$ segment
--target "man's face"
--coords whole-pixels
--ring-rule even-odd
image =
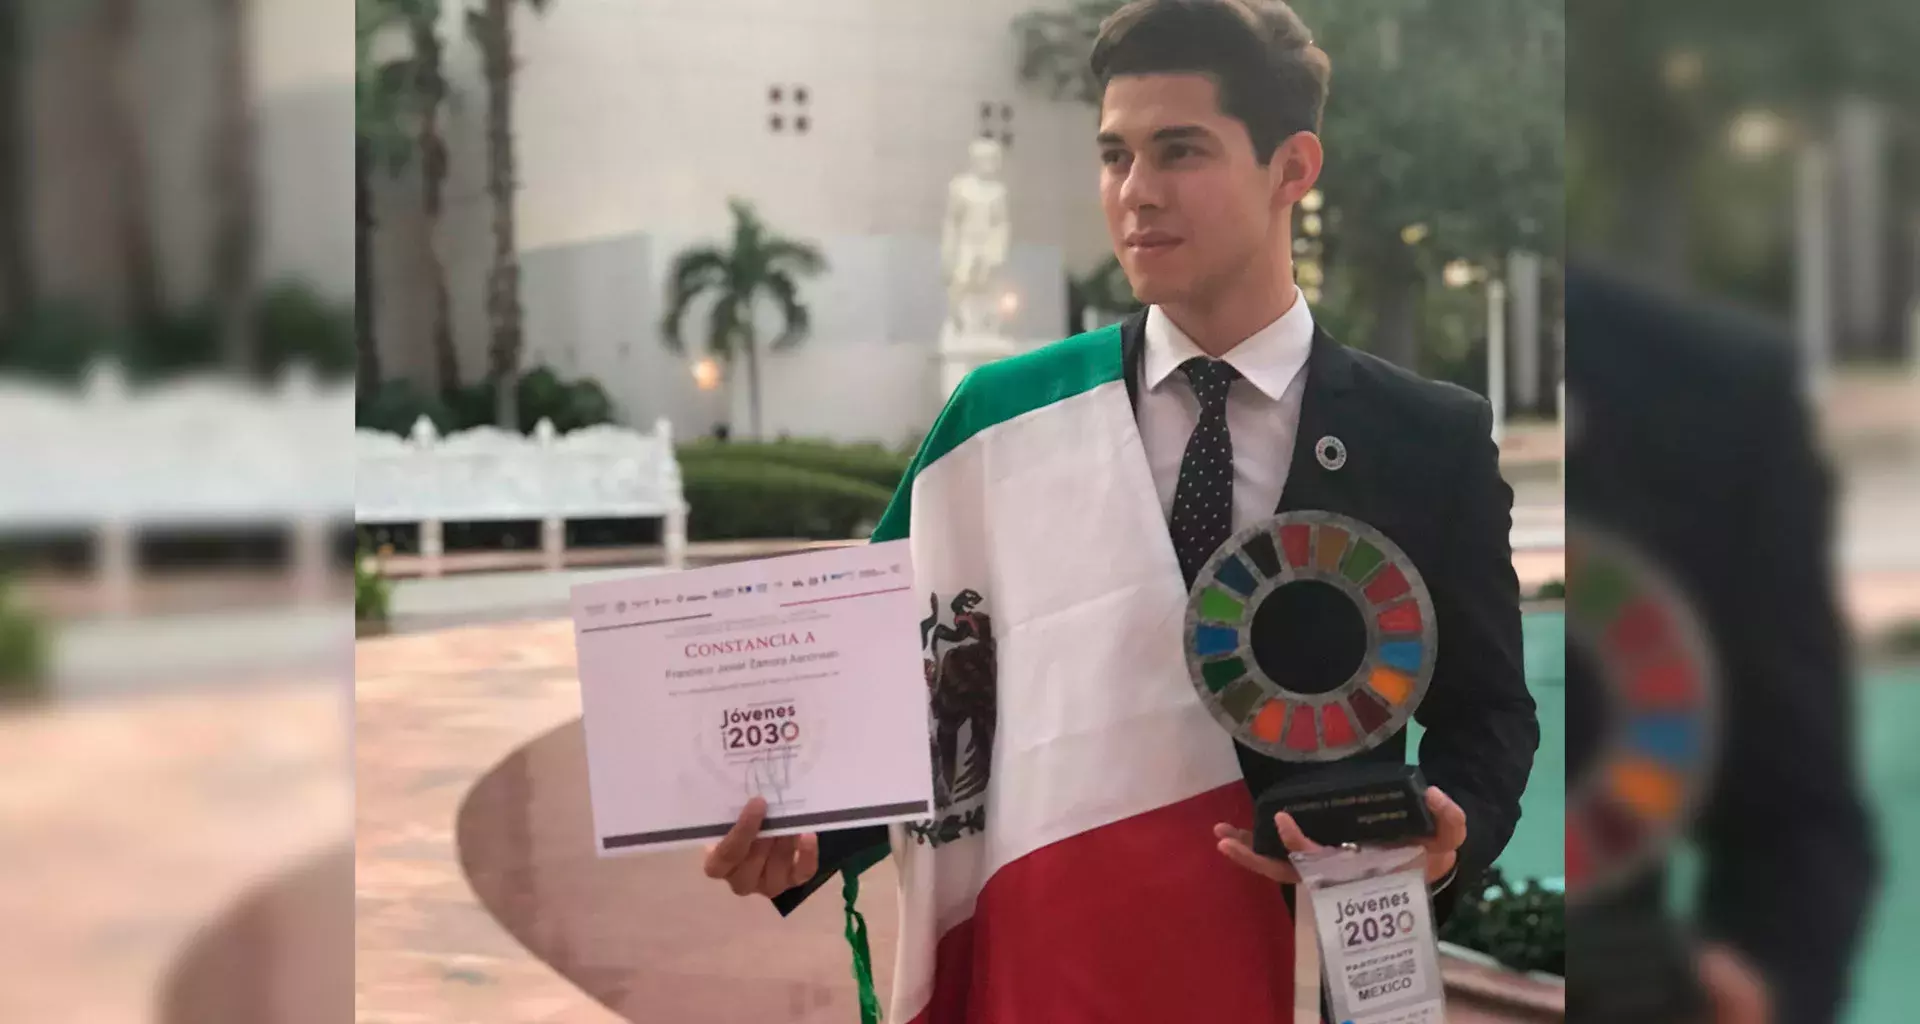
[[[1137,298],[1144,303],[1177,305],[1207,302],[1246,274],[1267,272],[1274,248],[1270,233],[1286,230],[1272,169],[1257,161],[1246,125],[1221,111],[1216,81],[1202,73],[1115,76],[1105,90],[1099,129],[1102,203],[1112,243]]]

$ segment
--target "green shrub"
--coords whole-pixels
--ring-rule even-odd
[[[549,419],[560,434],[594,425],[613,422],[612,400],[598,382],[588,378],[566,383],[550,368],[538,367],[524,375],[519,383],[517,412],[523,432],[531,432],[542,418]]]
[[[140,328],[128,355],[128,373],[136,379],[152,380],[199,372],[225,365],[216,311],[211,304],[203,302],[184,308],[166,311]]]
[[[839,445],[821,441],[795,440],[768,442],[721,442],[705,439],[681,445],[676,453],[683,466],[692,462],[768,465],[801,469],[864,481],[892,492],[904,477],[911,461],[911,455],[902,455],[877,444]]]
[[[847,539],[854,536],[859,525],[877,523],[891,497],[891,490],[865,481],[795,467],[754,462],[696,458],[682,463],[684,493],[691,508],[688,531],[690,540],[726,540],[756,538]]]
[[[1441,940],[1490,955],[1503,965],[1517,971],[1535,971],[1565,977],[1565,917],[1564,894],[1543,888],[1537,881],[1515,887],[1497,866],[1486,871],[1482,892],[1476,897],[1462,897],[1438,935]]]
[[[363,549],[355,559],[355,621],[368,622],[385,622],[389,616],[392,584],[379,570],[376,559],[368,552]]]
[[[1887,631],[1883,645],[1890,654],[1901,657],[1909,657],[1920,656],[1920,620],[1911,620],[1896,624]]]
[[[394,379],[382,382],[370,392],[359,392],[356,401],[356,426],[406,436],[420,416],[426,416],[442,435],[448,433],[457,420],[447,402],[405,379]]]
[[[11,598],[4,578],[0,578],[0,701],[37,696],[44,688],[49,659],[49,641],[43,625],[37,618],[16,604]]]
[[[256,303],[255,324],[262,368],[276,379],[289,362],[301,362],[320,379],[347,379],[355,373],[358,355],[355,340],[354,308],[351,302],[330,301],[306,285],[296,281],[281,281],[267,288]]]
[[[117,360],[131,381],[144,382],[228,366],[215,305],[206,300],[160,311],[149,320],[118,329],[82,302],[56,299],[38,305],[29,317],[0,329],[0,371],[65,382],[79,382],[88,366],[102,357]],[[289,362],[299,361],[321,379],[344,379],[352,376],[357,361],[352,302],[328,299],[303,282],[290,279],[272,283],[259,294],[251,312],[254,351],[249,361],[255,369],[275,379]]]
[[[1538,587],[1532,596],[1537,600],[1564,599],[1566,595],[1566,586],[1563,580],[1551,580]]]
[[[124,358],[131,342],[123,333],[110,329],[90,307],[78,302],[57,301],[41,303],[26,317],[0,322],[0,370],[11,376],[20,376],[67,383],[78,383],[88,365],[100,357]]]
[[[402,378],[382,382],[371,394],[361,394],[357,406],[357,426],[405,435],[422,414],[428,417],[441,435],[492,424],[495,417],[495,388],[490,381],[476,382],[442,396]],[[540,367],[526,373],[519,382],[517,414],[521,433],[531,433],[541,418],[550,419],[560,434],[613,420],[612,401],[602,386],[590,378],[565,383],[550,368]]]

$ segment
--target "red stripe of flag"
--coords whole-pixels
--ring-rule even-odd
[[[980,893],[973,917],[949,930],[938,943],[933,997],[913,1024],[982,1024],[1205,1021],[1241,1024],[1286,1024],[1292,1016],[1292,924],[1279,887],[1228,861],[1219,852],[1211,828],[1222,820],[1247,829],[1253,810],[1244,783],[1236,783],[1051,844],[997,870]]]

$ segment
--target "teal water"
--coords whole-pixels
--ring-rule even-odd
[[[1920,957],[1920,744],[1914,743],[1913,724],[1920,721],[1920,666],[1868,672],[1856,692],[1857,761],[1877,833],[1877,844],[1882,863],[1881,877],[1853,968],[1849,1000],[1841,1019],[1850,1024],[1903,1024],[1914,1019],[1913,1008],[1920,1000],[1920,974],[1913,966]],[[1683,914],[1691,907],[1700,870],[1696,851],[1684,846],[1675,854],[1669,888],[1670,906]]]
[[[1511,880],[1537,879],[1558,881],[1564,874],[1565,751],[1564,713],[1565,705],[1565,631],[1564,612],[1535,612],[1523,616],[1525,675],[1535,700],[1542,734],[1529,783],[1521,802],[1521,817],[1513,837],[1496,863]],[[1416,722],[1409,727],[1409,757],[1416,757],[1422,730]]]
[[[1920,666],[1870,673],[1858,693],[1862,775],[1874,812],[1883,867],[1881,882],[1853,977],[1853,997],[1846,1020],[1852,1024],[1913,1021],[1915,1004],[1920,1004],[1920,973],[1913,967],[1920,958],[1920,743],[1915,743],[1914,728],[1920,721]]]
[[[1851,1000],[1843,1019],[1849,1024],[1897,1024],[1915,1019],[1914,1008],[1920,1000],[1920,904],[1920,741],[1920,665],[1868,672],[1856,693],[1860,768],[1876,824],[1883,872],[1853,974]],[[1523,620],[1527,680],[1538,705],[1542,738],[1514,837],[1498,862],[1512,879],[1557,879],[1563,875],[1565,785],[1564,714],[1565,705],[1564,616],[1560,612],[1527,614]],[[1685,849],[1677,856],[1673,876],[1676,906],[1684,906],[1698,867]],[[1409,753],[1416,751],[1421,730],[1416,723],[1409,728]]]

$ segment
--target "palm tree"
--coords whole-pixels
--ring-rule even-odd
[[[730,204],[735,223],[730,248],[704,246],[685,251],[676,259],[669,278],[668,311],[662,321],[663,338],[671,351],[682,352],[681,322],[689,306],[702,294],[714,294],[707,327],[707,349],[725,363],[738,356],[744,359],[748,377],[751,434],[761,437],[761,404],[755,307],[763,293],[778,305],[785,326],[771,344],[777,350],[803,341],[810,327],[809,310],[797,300],[798,277],[818,275],[827,265],[816,247],[771,234],[749,204],[736,198]]]
[[[372,146],[366,136],[357,130],[355,156],[355,288],[356,388],[361,396],[371,396],[383,378],[374,326],[375,277],[373,273],[371,240],[374,223],[370,182],[373,163]]]
[[[223,355],[230,367],[250,370],[255,362],[253,320],[259,254],[258,179],[255,155],[257,133],[251,110],[254,102],[249,55],[252,51],[252,0],[212,0],[217,30],[215,73],[217,102],[212,141],[212,181],[216,207],[211,256],[213,294]]]
[[[117,205],[116,236],[121,249],[129,322],[142,331],[149,328],[160,318],[162,299],[148,191],[149,180],[135,84],[138,65],[136,0],[109,0],[100,7],[103,36],[109,54],[106,66],[107,99],[103,112]]]
[[[1031,11],[1015,17],[1012,22],[1019,49],[1018,75],[1023,82],[1045,86],[1055,99],[1070,99],[1098,107],[1101,89],[1088,68],[1088,56],[1101,24],[1123,4],[1118,0],[1077,0],[1069,10],[1048,9]]]
[[[376,64],[373,53],[374,41],[400,17],[392,0],[356,0],[356,122],[355,183],[356,213],[355,234],[357,386],[363,395],[371,395],[382,379],[377,340],[374,331],[376,298],[371,239],[376,220],[373,210],[371,180],[377,169],[391,173],[405,162],[409,147],[400,114],[401,93],[392,66]]]
[[[36,287],[30,242],[30,207],[25,185],[28,166],[25,106],[27,63],[26,15],[19,3],[0,3],[0,295],[4,295],[4,306],[0,306],[0,315],[24,322],[34,304]]]
[[[438,238],[448,167],[448,148],[441,130],[440,116],[450,90],[444,72],[444,42],[439,31],[441,0],[359,0],[360,70],[357,195],[360,212],[356,250],[362,301],[358,303],[363,365],[374,368],[371,382],[363,374],[362,387],[377,383],[377,354],[370,342],[372,334],[371,248],[367,236],[373,225],[368,179],[375,168],[397,175],[417,154],[420,164],[429,285],[434,301],[431,334],[438,392],[446,396],[459,388],[461,381],[457,352],[452,335],[450,297]],[[410,46],[408,54],[375,66],[370,52],[371,40],[393,25],[405,28]]]
[[[489,373],[495,387],[495,423],[505,429],[517,429],[517,374],[523,343],[513,201],[515,192],[512,120],[512,79],[514,67],[512,15],[515,0],[481,0],[482,8],[467,10],[467,30],[480,50],[487,89],[488,190],[493,205],[494,257],[487,292],[487,304],[492,333],[489,349]],[[544,12],[552,0],[524,0],[537,14]]]
[[[440,129],[440,113],[449,91],[443,68],[444,44],[439,32],[441,0],[404,0],[412,45],[412,91],[418,102],[419,124],[416,139],[422,165],[423,210],[426,223],[428,264],[434,299],[432,338],[439,389],[448,395],[460,387],[461,379],[451,324],[451,303],[438,236],[444,205],[444,193],[449,161],[448,148]]]

